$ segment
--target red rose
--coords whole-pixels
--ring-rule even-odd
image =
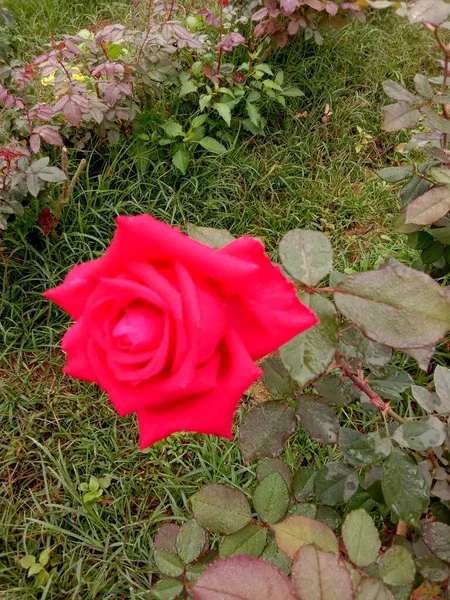
[[[269,260],[261,243],[254,238],[242,237],[217,251],[146,215],[118,218],[116,235],[102,258],[72,267],[63,284],[44,293],[77,321],[63,337],[62,348],[67,354],[65,373],[73,377],[98,383],[108,394],[119,415],[137,412],[140,431],[140,447],[144,448],[176,431],[193,431],[231,437],[234,412],[243,393],[262,373],[253,363],[317,322],[313,313],[298,301],[294,287]]]

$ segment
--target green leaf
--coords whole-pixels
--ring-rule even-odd
[[[111,482],[111,477],[107,476],[105,476],[98,479],[99,484],[102,489],[106,489],[110,486]]]
[[[358,476],[355,470],[340,462],[330,462],[318,471],[314,483],[314,491],[318,500],[323,503],[330,506],[346,502],[351,498],[358,488]]]
[[[353,589],[351,576],[343,559],[336,554],[319,550],[313,545],[302,546],[294,558],[291,570],[291,577],[296,591],[301,600],[353,600]]]
[[[287,464],[282,461],[278,459],[269,458],[265,458],[257,463],[256,475],[259,482],[261,482],[269,475],[275,472],[279,473],[283,478],[288,488],[290,488],[292,483],[293,476],[291,471]]]
[[[323,373],[333,360],[338,342],[339,329],[336,310],[331,302],[319,294],[310,294],[302,293],[298,298],[315,313],[320,323],[297,336],[280,348],[279,353],[283,364],[293,379],[302,387]]]
[[[44,567],[39,563],[37,562],[32,565],[31,566],[28,571],[28,577],[38,574]]]
[[[179,580],[173,579],[164,579],[157,582],[150,590],[151,595],[158,600],[175,600],[181,593],[183,589],[183,584]]]
[[[327,444],[334,444],[337,442],[339,430],[339,422],[335,412],[327,403],[325,399],[317,395],[311,394],[302,394],[299,397],[296,407],[296,415],[300,423],[305,431],[314,441],[323,442]]]
[[[285,443],[294,432],[296,428],[296,423],[293,411],[288,403],[276,401],[274,402],[265,402],[256,407],[245,416],[240,427],[239,434],[239,445],[245,461],[247,462],[256,458],[261,458],[265,457],[274,458],[283,451]]]
[[[201,527],[213,533],[232,534],[246,526],[251,521],[251,510],[247,500],[242,492],[236,489],[232,489],[220,484],[211,484],[204,487],[191,498],[192,505],[194,516]]]
[[[450,15],[450,5],[442,0],[419,0],[411,6],[407,12],[408,19],[412,23],[430,23],[434,25],[439,25],[445,21]]]
[[[44,566],[48,563],[50,558],[50,554],[48,549],[45,549],[40,553],[39,558],[38,560],[41,565]]]
[[[264,79],[262,83],[263,83],[264,88],[267,90],[273,90],[281,92],[283,92],[283,88],[274,81],[269,79]]]
[[[317,392],[330,403],[342,407],[344,407],[354,402],[358,399],[360,394],[356,392],[353,387],[353,383],[347,378],[343,378],[332,374],[326,374],[315,381],[313,385]]]
[[[326,506],[319,506],[316,513],[315,518],[320,521],[328,525],[334,532],[338,528],[341,522],[341,518],[339,514],[335,510],[330,507]]]
[[[95,477],[91,476],[89,480],[89,491],[94,493],[98,491],[100,487],[99,482]]]
[[[205,549],[207,546],[209,538],[207,534],[202,527],[198,524],[196,520],[192,519],[184,523],[177,535],[176,546],[178,555],[186,566],[187,565],[195,561]]]
[[[421,524],[421,531],[422,539],[435,556],[448,563],[450,563],[450,526],[444,523],[427,521]]]
[[[292,503],[287,513],[287,517],[295,515],[300,515],[308,517],[315,519],[317,518],[317,509],[314,504],[306,503]],[[327,524],[327,525],[331,527],[331,525],[323,519],[317,519]]]
[[[405,206],[428,191],[432,185],[429,181],[419,176],[414,176],[402,189],[400,192],[400,198]]]
[[[450,567],[443,561],[435,557],[430,556],[416,559],[415,563],[418,570],[423,577],[434,582],[442,582],[447,580],[450,576]]]
[[[36,585],[44,587],[47,583],[50,577],[50,574],[43,568],[42,568],[37,575],[36,580],[35,578]]]
[[[288,232],[282,239],[279,246],[279,253],[282,264],[288,273],[306,285],[313,286],[330,273],[333,259],[333,252],[331,244],[328,238],[320,232],[300,229],[296,229]]]
[[[300,548],[306,545],[313,544],[319,549],[331,552],[338,554],[338,542],[333,530],[324,523],[308,517],[300,515],[294,515],[281,522],[272,525],[271,529],[275,534],[277,545],[288,557],[292,559]]]
[[[280,398],[293,397],[294,393],[298,390],[298,387],[284,367],[278,352],[263,360],[261,367],[264,372],[262,378],[264,385],[275,398]]]
[[[275,566],[264,560],[251,556],[239,555],[217,560],[203,573],[192,588],[192,592],[195,600],[298,600],[293,587],[288,577]]]
[[[408,102],[402,101],[397,103],[388,105],[383,108],[383,120],[381,125],[381,129],[388,132],[395,132],[404,129],[412,129],[416,125],[420,118],[420,112],[417,110],[412,108]]]
[[[381,543],[378,532],[374,524],[372,519],[366,511],[362,509],[351,511],[345,520],[342,529],[343,538],[350,560],[359,567],[364,567],[376,561],[381,547]]]
[[[420,348],[434,343],[445,335],[450,327],[450,304],[442,288],[427,275],[401,265],[397,265],[373,271],[348,276],[338,284],[334,297],[336,304],[343,314],[357,325],[367,337],[382,344],[397,348]]]
[[[178,534],[180,530],[180,526],[175,524],[165,524],[159,529],[155,539],[154,544],[155,549],[160,550],[165,550],[170,552],[173,554],[177,554],[177,549],[176,542]]]
[[[396,82],[391,80],[385,80],[382,85],[385,93],[389,98],[399,101],[412,102],[420,102],[420,98],[417,96],[411,93],[402,86]]]
[[[173,155],[172,162],[177,169],[184,175],[186,173],[191,157],[189,152],[186,147],[182,147]]]
[[[294,87],[286,87],[288,88],[283,88],[282,92],[284,96],[289,97],[300,97],[305,96],[304,92],[299,89],[300,88]]]
[[[162,126],[163,129],[167,136],[171,138],[174,138],[181,135],[184,135],[182,125],[172,120],[167,120]]]
[[[289,575],[291,566],[291,560],[280,550],[278,548],[274,539],[271,539],[267,544],[261,556],[261,558],[275,565],[276,566],[287,575]]]
[[[306,502],[312,500],[314,497],[314,482],[317,472],[314,468],[302,467],[294,474],[293,483],[293,495],[298,502]]]
[[[421,112],[425,114],[429,123],[432,128],[436,129],[441,132],[446,133],[450,133],[450,122],[436,113],[434,109],[430,105],[426,104],[421,108]]]
[[[401,546],[394,546],[386,551],[381,561],[379,573],[384,582],[389,585],[404,586],[413,583],[416,571],[413,559],[409,551],[405,548]]]
[[[431,168],[429,172],[430,175],[439,183],[446,184],[450,184],[450,169],[447,167],[440,167],[438,168]]]
[[[267,529],[255,524],[251,523],[236,533],[223,537],[219,546],[219,554],[221,558],[233,555],[243,554],[258,557],[262,554],[266,543],[267,533]]]
[[[202,115],[200,115],[194,118],[191,122],[190,128],[193,129],[195,129],[201,126],[207,120],[208,116],[204,114]]]
[[[58,183],[66,180],[66,176],[64,172],[60,169],[56,167],[45,167],[39,171],[37,175],[40,179],[47,182]]]
[[[434,94],[433,89],[428,81],[427,77],[421,74],[416,74],[414,78],[414,82],[416,90],[420,96],[426,99],[431,99]]]
[[[224,120],[229,127],[231,123],[231,110],[229,105],[225,103],[214,103],[213,107],[219,114]]]
[[[258,127],[260,123],[260,118],[261,116],[258,107],[254,104],[250,102],[246,102],[246,110],[250,120],[254,125]]]
[[[262,480],[262,481],[257,487],[252,497],[253,504],[259,519],[263,522],[269,524],[275,523],[281,519],[285,515],[289,505],[290,499],[289,491],[285,481],[280,473],[273,472]]]
[[[405,521],[412,526],[416,526],[422,514],[428,505],[429,497],[428,487],[421,471],[413,459],[399,449],[394,448],[385,462],[382,480],[382,489],[386,504],[399,518]]]
[[[360,583],[357,590],[357,595],[356,600],[396,600],[392,594],[384,585],[379,579],[369,578],[363,578]]]
[[[170,577],[178,577],[182,575],[184,571],[184,566],[181,560],[176,556],[170,552],[166,550],[154,550],[154,559],[157,566],[161,573]]]
[[[376,175],[381,179],[387,182],[391,183],[395,183],[411,177],[414,172],[414,166],[407,166],[405,167],[390,167],[384,168],[376,172]]]
[[[430,246],[422,251],[420,257],[423,264],[432,264],[437,262],[441,258],[443,254],[445,249],[445,245],[435,240]]]
[[[411,389],[414,398],[418,403],[426,412],[430,413],[435,412],[439,412],[438,408],[439,406],[439,396],[435,393],[431,393],[424,388],[419,386],[413,385]]]
[[[445,368],[441,366],[437,366],[434,373],[434,378],[435,388],[438,395],[439,401],[439,407],[437,408],[437,412],[442,413],[440,414],[450,412],[450,369]]]
[[[198,142],[203,148],[212,153],[217,154],[224,154],[227,150],[224,145],[212,137],[206,136]]]
[[[100,501],[102,496],[102,490],[99,490],[95,492],[89,492],[83,495],[83,502],[87,504]]]
[[[279,85],[283,85],[284,81],[284,74],[281,70],[277,72],[275,78],[275,83],[277,83]]]
[[[212,95],[208,94],[203,94],[205,95],[200,96],[199,103],[199,107],[202,112],[209,104],[212,98]]]
[[[402,446],[419,451],[424,451],[436,446],[440,446],[445,440],[446,435],[445,426],[437,417],[430,416],[415,420],[409,421],[398,427],[392,437],[397,442]]]
[[[188,94],[193,92],[197,92],[197,87],[193,81],[188,80],[183,82],[180,88],[179,97],[183,97]]]
[[[28,569],[36,563],[36,558],[32,555],[26,555],[20,559],[19,563],[22,568]]]
[[[89,487],[88,483],[84,482],[78,486],[79,491],[87,492],[89,489]]]
[[[269,64],[263,63],[257,63],[255,66],[255,71],[259,71],[268,75],[273,76],[273,72],[272,69]]]
[[[353,428],[341,427],[339,434],[339,447],[343,456],[347,462],[354,466],[366,466],[385,458],[389,455],[391,449],[388,437],[382,438],[378,432],[373,432],[364,434]]]
[[[342,333],[340,337],[340,343],[341,353],[359,359],[364,363],[373,366],[384,366],[392,360],[392,349],[388,347],[372,341],[363,335],[361,331],[353,327]]]
[[[411,387],[413,380],[411,376],[405,370],[392,366],[376,375],[374,374],[369,375],[368,380],[369,385],[380,395],[384,398],[391,400],[403,401],[401,394]]]
[[[220,229],[205,227],[194,226],[194,225],[187,223],[187,232],[190,237],[206,245],[216,249],[221,249],[229,243],[234,241],[235,237],[226,229]]]

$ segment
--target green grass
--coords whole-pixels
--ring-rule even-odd
[[[159,161],[134,156],[128,139],[107,157],[96,151],[85,153],[88,165],[63,216],[58,240],[42,237],[35,222],[38,206],[28,206],[26,219],[13,224],[3,242],[0,307],[0,417],[2,422],[0,516],[0,597],[10,600],[150,598],[152,534],[158,524],[172,518],[183,519],[189,507],[188,497],[205,483],[222,482],[248,492],[254,481],[254,465],[243,466],[236,444],[199,435],[175,435],[142,453],[137,451],[137,430],[134,418],[118,419],[106,396],[96,386],[71,380],[60,372],[65,360],[58,346],[68,323],[68,317],[41,297],[42,291],[60,282],[72,265],[99,256],[110,243],[116,214],[148,213],[171,224],[189,223],[228,228],[237,236],[244,234],[260,236],[273,253],[282,235],[295,226],[322,230],[334,239],[336,268],[362,270],[373,268],[390,255],[408,262],[414,258],[403,237],[393,231],[392,221],[399,208],[394,190],[375,178],[374,171],[392,159],[401,162],[401,156],[391,151],[400,138],[379,134],[380,105],[385,102],[380,83],[389,77],[409,83],[420,68],[433,69],[431,44],[422,30],[379,16],[365,26],[353,26],[327,34],[324,46],[301,42],[285,51],[276,51],[270,59],[284,69],[288,82],[305,90],[306,97],[291,104],[287,114],[272,118],[268,136],[258,139],[246,137],[223,158],[201,157],[184,178],[176,172],[169,160]],[[61,35],[101,19],[113,19],[128,7],[122,3],[32,1],[10,4],[22,28],[23,56],[28,56],[44,43],[51,31]],[[41,551],[48,544],[62,560],[57,583],[39,591],[17,564],[17,555]],[[284,457],[294,469],[303,464],[322,464],[337,452],[333,448],[319,447],[300,432],[289,444]],[[93,475],[98,477],[110,473],[113,482],[107,493],[111,502],[89,510],[82,504],[78,485]],[[341,418],[360,427],[369,426],[373,418],[355,409],[346,409]],[[358,125],[374,139],[359,155],[354,149],[359,140]],[[334,113],[328,125],[319,121],[327,102]],[[425,45],[431,55],[424,60],[416,48]],[[73,171],[82,154],[72,156]],[[307,118],[295,118],[296,113],[307,111]]]

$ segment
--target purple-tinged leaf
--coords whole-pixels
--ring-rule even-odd
[[[391,132],[395,132],[404,129],[411,129],[416,125],[420,118],[420,113],[418,110],[411,108],[410,102],[401,101],[400,102],[383,107],[383,119],[381,127],[384,131]]]
[[[294,557],[291,570],[291,576],[295,589],[301,600],[353,600],[353,590],[351,576],[343,559],[334,553],[321,551],[311,544],[302,547]]]
[[[267,17],[269,12],[267,8],[263,7],[254,13],[251,18],[252,21],[260,21],[266,17]]]
[[[40,138],[38,133],[35,132],[30,136],[29,143],[31,151],[35,154],[39,152],[40,148]]]
[[[209,25],[213,25],[218,28],[220,27],[220,23],[213,13],[206,9],[200,9],[197,14],[200,16],[205,16],[206,18],[206,23]]]
[[[271,528],[275,535],[278,548],[286,554],[289,558],[293,558],[300,548],[306,545],[313,544],[321,550],[338,553],[338,541],[332,529],[324,523],[303,515],[294,515],[278,523],[274,524]]]
[[[445,187],[434,187],[415,200],[409,203],[405,210],[405,224],[429,225],[437,222],[449,212],[450,208],[450,190]]]
[[[450,15],[450,4],[441,0],[418,0],[409,9],[407,13],[408,18],[411,23],[429,23],[435,25],[439,25],[445,21]]]
[[[107,26],[101,30],[97,32],[94,39],[96,44],[99,45],[106,41],[109,42],[114,42],[122,39],[125,28],[123,25],[117,24],[113,24]]]
[[[192,590],[195,600],[275,600],[298,600],[290,579],[276,566],[262,559],[245,555],[239,555],[217,560],[200,576]]]
[[[292,14],[296,9],[299,5],[299,1],[297,0],[280,0],[280,5],[283,11],[288,15]]]
[[[75,44],[69,39],[65,36],[64,41],[65,45],[67,49],[72,55],[77,56],[83,56],[84,54],[82,50]]]
[[[274,458],[280,454],[283,450],[286,442],[296,429],[296,424],[294,414],[288,403],[276,401],[274,402],[265,402],[256,407],[245,416],[240,428],[239,437],[239,441],[240,449],[246,462],[262,457]]]
[[[382,85],[385,93],[389,98],[399,101],[412,102],[420,102],[421,98],[411,93],[397,82],[392,80],[385,80]]]
[[[234,32],[223,37],[221,41],[217,44],[216,48],[221,48],[226,51],[231,51],[235,48],[241,45],[245,44],[246,40],[241,34]]]
[[[56,130],[56,129],[48,125],[43,125],[45,126],[38,127],[34,129],[34,133],[38,134],[40,138],[41,138],[46,142],[54,146],[63,146],[64,144],[62,139],[60,135]]]
[[[368,338],[385,345],[397,348],[420,348],[434,343],[445,335],[450,328],[450,304],[441,286],[426,274],[402,265],[396,265],[377,270],[347,276],[336,286],[335,301],[337,306],[345,316],[355,323]]]
[[[203,64],[202,67],[202,71],[205,76],[206,77],[212,82],[215,84],[219,85],[220,81],[220,77],[213,71],[212,67],[207,64]]]

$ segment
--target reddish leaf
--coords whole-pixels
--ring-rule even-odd
[[[291,14],[295,11],[299,4],[298,0],[280,0],[280,5],[281,7],[287,15]]]
[[[35,154],[39,152],[40,148],[40,138],[38,133],[33,133],[30,137],[30,138],[29,142],[31,151]]]
[[[200,576],[192,590],[195,600],[298,600],[292,584],[286,575],[274,565],[264,560],[252,556],[240,555],[217,560]]]
[[[54,146],[63,146],[64,144],[62,139],[59,133],[52,127],[48,125],[44,125],[35,129],[34,132],[38,134],[44,141]]]

